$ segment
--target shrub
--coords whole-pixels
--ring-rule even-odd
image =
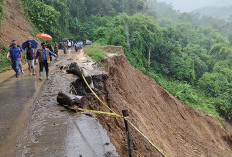
[[[0,72],[2,72],[8,69],[9,69],[11,64],[10,65],[10,60],[8,60],[7,61],[6,56],[8,52],[9,48],[5,46],[1,46],[0,49]]]
[[[89,47],[84,49],[88,56],[90,56],[94,61],[98,61],[98,60],[102,59],[107,56],[107,53],[101,49],[99,48]]]

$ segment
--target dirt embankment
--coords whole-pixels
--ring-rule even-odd
[[[0,45],[10,45],[11,41],[13,40],[17,40],[19,44],[22,44],[24,41],[34,39],[34,38],[30,32],[34,32],[33,28],[31,25],[20,12],[20,7],[17,3],[21,0],[4,0],[4,6],[3,4],[4,13],[4,17],[2,21],[2,25],[0,28]]]
[[[95,82],[95,86],[98,90],[98,93],[111,108],[120,115],[123,109],[128,108],[130,112],[130,118],[135,125],[147,136],[168,156],[176,157],[197,156],[218,156],[229,157],[232,153],[232,145],[231,140],[227,135],[220,122],[217,118],[206,115],[192,108],[187,104],[179,100],[172,96],[162,88],[152,79],[148,77],[130,65],[125,56],[122,55],[109,58],[105,61],[106,69],[108,73],[108,78],[104,80],[99,80],[105,82],[104,84]],[[127,154],[126,135],[125,137],[124,123],[122,119],[102,116],[99,116],[100,122],[108,132],[112,142],[121,156],[126,156]],[[153,156],[161,156],[142,136],[133,129],[132,130],[132,137],[133,141],[134,155],[139,157],[144,156],[150,157]],[[91,94],[86,97],[88,105],[92,104],[90,108],[103,111],[108,111],[105,107],[98,102]]]

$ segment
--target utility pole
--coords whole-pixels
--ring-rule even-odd
[[[125,24],[125,29],[127,41],[128,47],[130,50],[130,37],[128,25],[129,24]]]
[[[151,49],[152,43],[150,41],[149,53],[148,51],[149,55],[148,53],[148,59],[146,71],[146,75],[148,76],[149,69],[151,62],[150,60],[151,56]]]

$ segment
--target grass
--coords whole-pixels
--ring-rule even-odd
[[[98,61],[106,57],[107,55],[107,53],[101,49],[99,48],[88,47],[84,48],[84,50],[87,54],[89,56],[95,61]]]
[[[1,26],[1,21],[3,17],[4,13],[2,5],[3,5],[3,0],[0,0],[0,28]]]
[[[204,92],[198,89],[197,89],[190,85],[186,83],[174,80],[170,80],[160,75],[158,75],[150,71],[149,76],[150,76],[157,81],[156,82],[169,92],[171,94],[181,100],[187,103],[194,108],[199,110],[205,113],[209,114],[213,116],[217,116],[221,121],[223,119],[219,114],[213,102],[215,102],[215,100],[216,98],[207,97]]]
[[[5,46],[1,46],[0,49],[0,72],[2,72],[11,68],[11,61],[6,59],[6,58],[8,51],[9,48]]]

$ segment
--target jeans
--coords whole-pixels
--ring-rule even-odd
[[[11,61],[11,65],[13,69],[16,73],[16,77],[18,77],[20,73],[19,70],[20,59],[16,59]]]

